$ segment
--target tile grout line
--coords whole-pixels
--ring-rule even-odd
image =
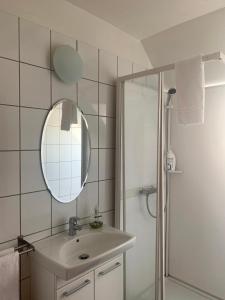
[[[20,65],[20,55],[21,57],[20,48],[20,18],[18,18],[18,45],[19,71],[19,187],[20,211],[20,236],[22,233],[22,199],[21,195],[22,189],[22,178],[21,180],[22,173],[21,166],[22,168],[21,157],[21,151],[20,151],[22,147],[21,144],[21,107],[21,82],[20,78],[21,74]]]
[[[97,201],[98,200],[97,204],[98,210],[98,212],[100,207],[99,190],[99,180],[100,164],[100,153],[99,149],[100,141],[99,143],[100,138],[99,131],[100,118],[99,113],[100,113],[99,104],[100,98],[99,100],[100,88],[100,81],[99,83],[100,77],[100,49],[98,49],[98,65],[97,63],[98,67],[98,166],[97,170],[98,186],[98,197]]]

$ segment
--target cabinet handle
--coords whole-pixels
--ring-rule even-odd
[[[99,272],[98,275],[99,277],[103,276],[117,268],[121,266],[121,263],[117,262],[116,264],[103,271]]]
[[[62,295],[62,297],[67,297],[73,294],[74,293],[75,293],[91,283],[91,281],[87,279],[88,280],[86,280],[81,284],[73,289],[69,291],[65,291]]]

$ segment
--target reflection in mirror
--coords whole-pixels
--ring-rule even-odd
[[[90,140],[87,122],[82,113],[72,100],[64,99],[56,103],[50,111],[46,119],[42,134],[41,149],[41,159],[42,169],[48,189],[56,200],[66,203],[76,199],[82,190],[86,181],[90,162]]]

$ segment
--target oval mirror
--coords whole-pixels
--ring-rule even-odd
[[[91,147],[87,121],[82,113],[72,100],[64,99],[56,103],[52,108],[48,114],[43,129],[41,143],[41,161],[42,169],[45,181],[48,188],[53,197],[57,200],[64,203],[74,201],[82,190],[87,179],[90,161],[90,149]]]
[[[77,51],[74,50],[71,46],[65,45],[56,48],[53,55],[53,63],[54,69],[59,78],[65,83],[67,84],[71,84],[76,82],[82,77],[83,69],[83,63],[81,58]]]

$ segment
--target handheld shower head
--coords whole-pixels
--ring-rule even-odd
[[[170,104],[171,99],[174,94],[176,94],[176,89],[174,88],[170,88],[167,93],[168,94],[167,98],[167,102],[166,105],[169,106]]]
[[[168,90],[168,94],[171,95],[176,94],[176,89],[175,88],[171,88]]]

